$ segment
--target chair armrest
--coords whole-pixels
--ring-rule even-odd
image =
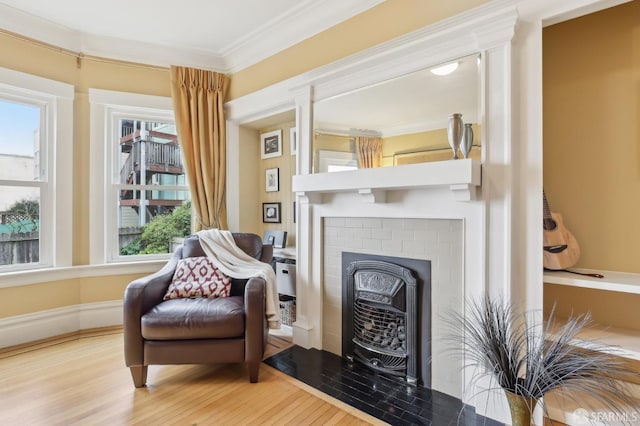
[[[245,328],[245,362],[261,362],[266,344],[265,339],[265,330],[267,329],[266,310],[266,284],[264,279],[255,277],[249,279],[246,285],[244,299],[246,321]]]
[[[182,248],[179,247],[162,269],[155,273],[137,279],[128,284],[125,290],[123,305],[124,342],[125,350],[125,360],[127,366],[142,365],[143,361],[143,348],[141,332],[141,317],[154,306],[161,302],[166,291],[172,279],[178,262],[182,255]]]
[[[273,255],[273,245],[269,244],[265,244],[262,246],[262,250],[261,255],[259,260],[265,263],[271,264],[272,263]]]

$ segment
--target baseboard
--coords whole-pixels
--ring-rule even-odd
[[[121,325],[123,324],[122,300],[112,301],[82,304],[0,319],[0,348],[13,346],[36,341],[88,329]]]

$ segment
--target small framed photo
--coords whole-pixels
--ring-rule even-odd
[[[262,203],[263,209],[263,223],[281,223],[281,202],[276,202],[272,203]]]
[[[261,141],[261,158],[263,159],[281,156],[282,154],[282,130],[275,130],[275,131],[264,133],[260,135]]]
[[[293,127],[291,128],[290,129],[290,147],[291,155],[296,155],[297,153],[297,145],[298,147],[297,138],[297,128]]]
[[[279,191],[279,168],[270,168],[265,171],[266,192],[275,192]]]

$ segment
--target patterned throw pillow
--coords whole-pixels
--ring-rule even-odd
[[[188,257],[179,261],[171,283],[164,297],[164,300],[183,298],[205,298],[228,297],[230,293],[231,283],[231,279],[220,271],[211,261],[208,257]]]

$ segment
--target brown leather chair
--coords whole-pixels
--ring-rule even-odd
[[[205,256],[196,234],[186,238],[183,245],[178,247],[166,265],[157,273],[134,280],[126,288],[124,298],[124,348],[126,365],[130,368],[135,387],[143,387],[146,383],[148,365],[230,363],[244,362],[248,366],[250,382],[254,383],[258,381],[259,365],[262,360],[267,340],[268,328],[265,312],[265,282],[262,278],[232,279],[230,296],[222,298],[207,298],[162,300],[172,279],[179,259],[190,257]],[[272,245],[263,245],[261,238],[255,234],[233,233],[236,244],[249,255],[266,263],[271,263],[273,252]]]

